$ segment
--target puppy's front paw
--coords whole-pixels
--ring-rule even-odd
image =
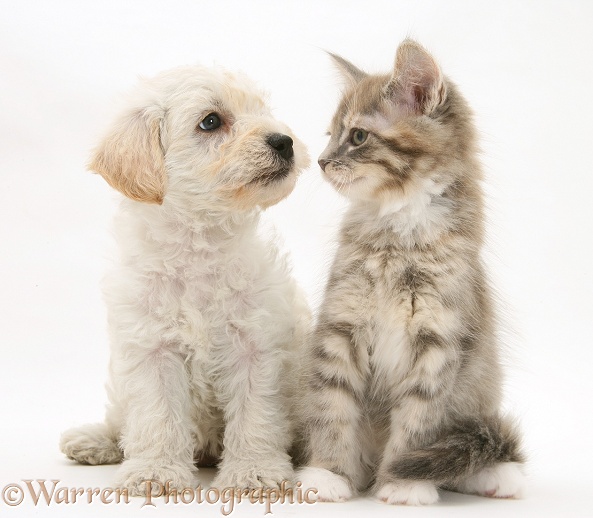
[[[144,496],[149,493],[153,496],[160,496],[174,489],[180,491],[186,488],[193,488],[195,480],[194,473],[190,467],[180,464],[159,462],[135,459],[131,459],[124,462],[118,472],[116,482],[117,486],[128,489],[130,496]]]
[[[426,505],[436,503],[439,498],[438,492],[434,483],[427,481],[420,481],[398,480],[397,481],[388,483],[382,486],[376,494],[377,498],[382,501],[389,504],[412,505]]]
[[[60,449],[67,457],[82,464],[96,465],[103,464],[116,464],[121,462],[123,455],[121,450],[118,445],[115,435],[108,429],[106,425],[102,424],[91,424],[71,429],[63,433],[60,440]]]
[[[281,456],[265,462],[259,461],[246,462],[242,461],[232,461],[228,459],[223,460],[218,473],[213,482],[212,486],[220,489],[229,488],[253,489],[258,488],[280,488],[283,481],[284,482],[292,483],[293,473],[291,464],[287,456]]]
[[[330,502],[344,502],[352,497],[352,492],[347,480],[343,477],[323,468],[310,467],[306,467],[296,472],[296,480],[301,482],[303,490],[312,489],[318,490],[310,494],[310,500]]]

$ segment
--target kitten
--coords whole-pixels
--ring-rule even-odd
[[[438,501],[438,487],[495,497],[517,497],[522,481],[519,437],[511,422],[501,415],[501,372],[498,347],[495,339],[493,304],[480,256],[484,237],[483,206],[475,132],[470,109],[454,84],[444,77],[432,56],[418,44],[407,39],[399,46],[392,75],[368,75],[340,57],[332,56],[350,84],[331,123],[330,142],[318,161],[326,179],[352,202],[341,226],[340,242],[306,360],[302,403],[304,464],[299,479],[305,487],[317,487],[319,500],[334,501],[345,500],[374,481],[373,491],[380,500],[393,504],[428,504]]]

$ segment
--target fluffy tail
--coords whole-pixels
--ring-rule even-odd
[[[454,483],[484,468],[503,462],[524,462],[524,457],[520,450],[520,441],[518,432],[512,423],[499,417],[480,420],[468,420],[457,423],[435,442],[420,449],[410,451],[399,457],[390,470],[396,478],[415,480],[431,480],[437,483]]]

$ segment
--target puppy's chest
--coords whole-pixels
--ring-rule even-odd
[[[149,292],[149,303],[152,314],[162,320],[165,325],[185,343],[207,344],[213,328],[223,326],[231,319],[241,315],[252,305],[248,279],[243,273],[234,268],[223,268],[214,266],[206,271],[198,271],[187,267],[178,269],[172,274],[153,278]]]

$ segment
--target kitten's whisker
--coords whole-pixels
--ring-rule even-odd
[[[353,177],[354,175],[351,171],[349,179],[348,188],[347,196],[349,197],[350,195],[351,187],[354,179]]]

